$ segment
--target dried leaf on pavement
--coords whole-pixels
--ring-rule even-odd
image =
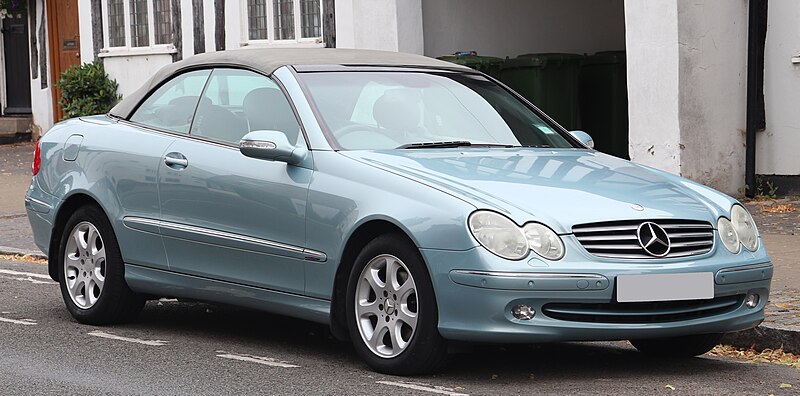
[[[752,363],[772,363],[785,365],[800,369],[800,355],[784,352],[782,348],[776,349],[766,349],[760,352],[752,348],[747,349],[734,347],[725,345],[718,345],[707,355],[733,358],[743,360]]]
[[[39,264],[47,264],[48,261],[45,259],[28,255],[22,255],[18,254],[10,255],[4,254],[0,254],[0,260],[13,261],[22,261],[31,262]]]
[[[762,212],[771,213],[786,213],[795,212],[796,208],[790,203],[788,204],[779,204],[767,207],[762,208]]]

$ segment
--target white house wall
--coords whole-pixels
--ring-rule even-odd
[[[424,31],[424,54],[430,56],[440,56],[463,50],[475,50],[481,55],[504,57],[509,56],[514,57],[521,54],[547,52],[592,53],[599,51],[625,49],[624,0],[425,0],[422,4]]]
[[[172,52],[160,50],[137,52],[132,51],[112,56],[101,54],[106,71],[112,79],[116,80],[119,85],[118,92],[124,97],[135,91],[160,68],[173,62]],[[240,7],[240,2],[228,1],[226,5],[226,48],[230,49],[239,47],[242,40],[241,35],[243,31],[241,24]],[[182,57],[187,58],[194,55],[194,29],[192,0],[181,0],[181,19],[182,35],[181,39],[182,49]],[[215,52],[215,33],[214,0],[204,0],[203,8],[205,52]],[[81,10],[80,19],[81,26],[91,26],[91,13]],[[91,49],[91,39],[83,39],[80,43]],[[104,35],[107,35],[107,27],[104,26]],[[82,54],[86,51],[82,47]],[[80,0],[88,3],[89,0]],[[82,58],[87,61],[86,57]]]
[[[159,69],[162,67],[172,63],[172,54],[154,54],[152,55],[119,56],[104,58],[104,66],[106,71],[112,79],[116,80],[119,85],[118,92],[124,97],[135,91]]]
[[[34,137],[47,131],[53,124],[54,115],[53,112],[52,83],[50,80],[50,64],[48,46],[48,36],[46,20],[46,8],[43,0],[31,0],[36,2],[36,26],[29,26],[29,29],[36,29],[37,37],[37,47],[39,51],[39,57],[45,57],[48,68],[43,75],[41,70],[37,71],[38,78],[31,78],[31,109],[33,117]],[[42,25],[45,30],[43,37],[39,35],[39,30]],[[47,84],[46,88],[42,89],[42,78]],[[34,66],[39,68],[39,65]]]
[[[800,3],[796,0],[770,0],[768,7],[768,26],[765,53],[765,82],[766,130],[757,133],[757,173],[771,175],[800,175],[800,158],[797,154],[800,150],[800,85],[800,63],[792,63],[792,57],[800,57]]]

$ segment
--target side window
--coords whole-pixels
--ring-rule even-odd
[[[199,70],[182,74],[167,82],[150,95],[130,117],[130,121],[158,128],[179,132],[188,133],[192,122],[192,118],[202,91],[211,72],[210,70]]]
[[[277,130],[285,133],[292,144],[297,142],[300,130],[297,120],[284,94],[273,81],[266,77],[251,71],[234,69],[215,69],[211,76],[198,107],[190,133],[198,136],[229,143],[237,144],[242,137],[249,132],[257,130]]]

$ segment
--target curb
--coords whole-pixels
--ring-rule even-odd
[[[748,348],[752,347],[760,352],[766,349],[778,349],[782,348],[785,353],[800,354],[800,331],[795,331],[767,326],[762,324],[752,329],[726,334],[720,343],[741,348]]]
[[[12,247],[0,246],[0,254],[7,255],[16,255],[29,256],[41,259],[47,259],[47,256],[41,252],[15,248]]]

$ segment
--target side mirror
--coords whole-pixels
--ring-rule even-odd
[[[248,157],[273,161],[285,162],[292,165],[296,165],[302,162],[306,158],[307,150],[290,144],[286,136],[283,132],[271,130],[259,130],[248,133],[240,140],[239,149],[242,154]]]
[[[583,131],[578,130],[574,130],[569,132],[572,136],[578,140],[585,146],[591,149],[595,148],[594,147],[594,142],[592,137],[587,133]]]

